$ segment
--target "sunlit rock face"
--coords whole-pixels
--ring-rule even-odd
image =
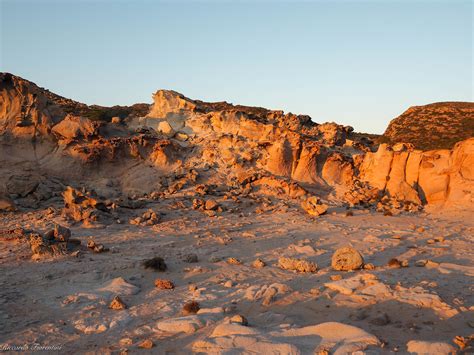
[[[177,171],[211,169],[216,182],[226,185],[243,174],[266,174],[282,181],[286,180],[301,184],[313,193],[330,196],[343,204],[351,193],[350,203],[373,200],[375,195],[415,204],[472,203],[472,184],[473,138],[458,143],[450,150],[420,151],[411,143],[383,144],[377,145],[359,135],[353,135],[353,128],[332,123],[317,124],[307,116],[221,102],[211,103],[191,99],[172,90],[159,90],[153,95],[153,105],[139,104],[130,107],[120,106],[110,108],[85,105],[52,93],[14,75],[3,73],[0,78],[0,125],[6,161],[23,159],[37,165],[37,172],[45,171],[45,176],[52,173],[63,178],[92,179],[96,176],[117,178],[134,165],[134,173],[128,172],[121,187],[126,190],[143,191],[162,183],[157,181]],[[11,171],[2,178],[8,181]],[[360,181],[367,185],[361,190]],[[151,181],[143,186],[142,181]],[[21,138],[17,142],[12,137]]]

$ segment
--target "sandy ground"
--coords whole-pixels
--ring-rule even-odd
[[[0,248],[0,346],[24,345],[57,346],[61,353],[151,352],[156,353],[311,353],[324,350],[340,354],[365,348],[368,353],[408,352],[407,343],[413,339],[430,343],[412,343],[412,350],[421,344],[428,353],[441,352],[447,342],[454,349],[460,349],[452,340],[457,336],[466,337],[474,333],[474,245],[472,212],[449,214],[443,211],[387,216],[366,210],[354,210],[354,216],[347,216],[343,208],[331,208],[326,215],[312,219],[297,206],[283,207],[257,214],[255,206],[243,204],[241,214],[224,211],[214,218],[189,208],[177,208],[175,199],[169,198],[146,206],[162,213],[162,222],[152,227],[128,225],[128,218],[140,215],[145,209],[128,211],[121,222],[92,228],[67,224],[58,213],[48,217],[45,210],[0,215],[0,229],[23,227],[45,231],[55,222],[70,226],[73,236],[86,244],[89,237],[109,248],[108,252],[96,254],[83,247],[79,255],[33,262],[27,243],[1,240]],[[344,272],[331,270],[331,256],[337,248],[349,245],[359,250],[366,262],[375,265],[375,269]],[[280,269],[277,264],[280,256],[301,258],[318,263],[317,273],[299,273]],[[155,256],[163,257],[169,269],[164,273],[143,268],[142,261]],[[197,315],[182,316],[182,305],[191,300],[197,301],[201,308]],[[129,308],[123,310],[108,309],[109,301],[118,294]],[[175,285],[174,290],[160,290],[153,285],[156,278],[171,280]],[[238,313],[248,319],[248,326],[229,325],[229,319]],[[387,264],[391,258],[408,261],[408,267],[390,268]],[[153,348],[144,350],[138,346],[145,340],[151,340]],[[267,264],[262,269],[251,265],[257,257]],[[198,262],[186,262],[187,254],[197,254]],[[230,257],[238,258],[243,264],[235,265],[225,261]],[[418,260],[430,260],[425,266],[414,266]]]

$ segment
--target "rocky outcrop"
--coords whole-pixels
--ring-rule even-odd
[[[100,125],[98,122],[94,122],[86,118],[71,115],[67,115],[62,121],[57,124],[52,128],[52,132],[61,140],[70,140],[87,139],[98,135],[98,129]]]
[[[421,202],[430,204],[449,203],[474,203],[474,179],[472,166],[474,162],[474,137],[461,142],[457,143],[452,150],[436,150],[423,152],[415,150],[409,151],[393,151],[387,144],[382,144],[376,153],[367,153],[360,167],[360,179],[399,200],[417,203]]]
[[[0,73],[0,133],[10,131],[17,135],[32,135],[39,131],[40,133],[47,134],[52,126],[64,118],[65,114],[64,110],[57,104],[48,93],[33,83],[8,73]]]
[[[158,118],[167,118],[171,116],[175,115],[179,116],[195,110],[197,106],[193,100],[187,98],[183,95],[174,91],[168,90],[158,90],[153,96],[154,104],[147,116],[147,117]]]
[[[69,118],[69,122],[57,127],[59,131],[69,130],[66,135],[70,135],[78,131],[73,125],[78,122],[83,125],[85,119],[98,122],[110,122],[114,116],[120,120],[145,114],[149,109],[149,104],[136,104],[129,107],[125,106],[104,107],[95,105],[91,106],[57,95],[27,80],[9,73],[0,73],[0,134],[9,133],[19,137],[29,137],[38,135],[47,136],[51,133],[52,127],[58,124],[69,114],[76,118]]]
[[[3,73],[0,78],[0,143],[5,154],[0,155],[2,180],[6,185],[5,196],[25,199],[38,189],[37,179],[30,179],[25,171],[34,171],[37,176],[53,176],[64,180],[65,185],[94,185],[102,179],[119,180],[114,186],[119,189],[118,194],[149,194],[159,188],[174,193],[197,182],[196,178],[189,180],[183,179],[187,171],[195,171],[197,176],[203,173],[204,179],[211,178],[214,184],[235,188],[234,184],[244,176],[260,176],[245,183],[240,183],[237,190],[247,195],[253,190],[258,193],[303,200],[307,193],[339,203],[377,205],[379,210],[390,213],[392,208],[417,209],[411,207],[426,203],[432,204],[472,201],[473,173],[471,168],[474,158],[472,138],[460,143],[451,150],[422,151],[407,143],[374,145],[363,135],[353,133],[351,127],[330,123],[317,124],[309,116],[221,102],[211,103],[190,99],[174,91],[160,90],[153,95],[154,102],[146,116],[138,117],[148,106],[141,103],[130,107],[115,106],[111,108],[84,105],[61,97],[18,77]],[[23,135],[36,138],[20,144],[17,138]],[[110,186],[97,186],[105,192],[112,190]],[[71,212],[75,220],[83,219],[77,212]],[[12,171],[8,166],[18,166],[18,171]],[[462,108],[463,112],[470,112],[468,106]]]

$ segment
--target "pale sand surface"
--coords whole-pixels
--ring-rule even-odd
[[[1,283],[0,288],[0,344],[19,345],[23,344],[62,345],[62,351],[104,353],[123,350],[162,353],[210,352],[215,353],[311,353],[324,348],[336,354],[365,349],[370,353],[407,352],[407,342],[415,340],[427,343],[410,343],[410,351],[441,352],[451,348],[445,344],[458,348],[452,341],[455,336],[468,336],[473,333],[474,295],[473,220],[471,211],[448,213],[443,210],[388,216],[366,210],[355,210],[353,217],[346,217],[343,208],[330,208],[327,215],[313,219],[292,203],[288,208],[277,201],[275,210],[257,214],[256,207],[244,198],[242,215],[225,211],[212,218],[190,208],[190,198],[176,196],[160,200],[147,206],[162,213],[162,222],[152,227],[128,225],[128,219],[141,213],[147,209],[130,210],[123,217],[123,222],[92,228],[71,225],[72,237],[82,240],[80,255],[33,261],[28,243],[2,240],[0,250]],[[54,222],[68,225],[58,213],[45,218],[45,210],[0,215],[2,229],[23,227],[46,232]],[[366,262],[374,264],[376,269],[345,272],[331,270],[331,256],[337,248],[349,245],[360,251]],[[314,261],[318,266],[317,273],[298,273],[281,269],[277,266],[280,255]],[[169,268],[165,273],[142,268],[142,261],[155,256],[162,256]],[[203,310],[197,314],[180,318],[183,304],[191,300],[197,301]],[[104,253],[94,254],[84,246],[90,236],[111,250]],[[170,279],[176,286],[174,290],[159,290],[154,285],[155,278]],[[118,294],[129,307],[124,310],[110,310],[107,304]],[[236,314],[244,315],[249,326],[229,325],[229,318]],[[386,265],[391,258],[408,261],[408,267],[391,269]],[[155,344],[152,350],[139,349],[138,344],[147,338]],[[260,270],[251,266],[256,257],[268,264]],[[197,253],[198,263],[185,263],[186,254]],[[225,262],[228,257],[239,258],[243,265],[232,265]],[[430,260],[425,267],[414,266],[417,260]],[[184,201],[184,208],[174,207],[177,200]],[[332,275],[341,275],[343,280],[331,281]],[[445,239],[431,244],[427,241],[437,237]],[[106,292],[111,283],[116,286],[113,292]],[[231,202],[218,200],[222,205]]]

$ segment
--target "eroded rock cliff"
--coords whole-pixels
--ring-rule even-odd
[[[305,194],[316,195],[337,204],[376,204],[388,199],[393,201],[392,206],[416,206],[421,204],[474,203],[473,188],[474,138],[459,143],[451,150],[419,151],[409,144],[386,145],[375,146],[368,139],[352,133],[352,128],[332,123],[315,124],[308,116],[269,110],[263,108],[234,105],[225,102],[209,103],[190,99],[174,91],[160,90],[153,95],[154,102],[145,116],[144,106],[128,111],[128,116],[102,120],[90,119],[91,107],[50,93],[30,82],[9,74],[2,74],[0,82],[0,135],[2,171],[0,183],[11,198],[30,198],[23,205],[38,203],[36,189],[53,178],[65,185],[83,185],[98,190],[104,196],[174,193],[184,187],[202,184],[222,186],[226,188],[253,189],[267,193],[271,190],[298,198]],[[7,186],[29,185],[35,181],[35,186],[21,195]]]

